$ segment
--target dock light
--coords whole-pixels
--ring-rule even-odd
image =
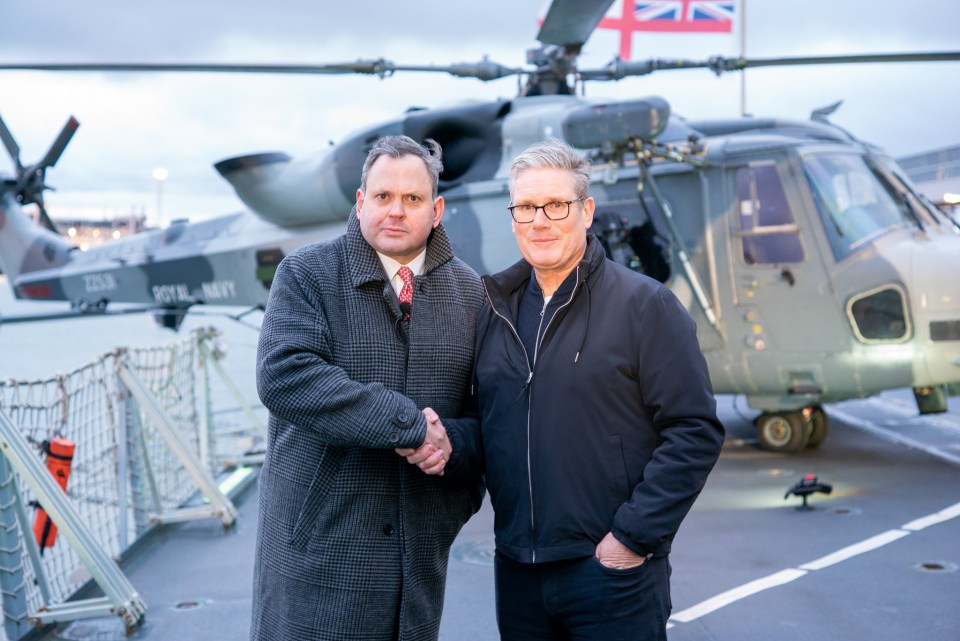
[[[944,203],[953,205],[960,204],[960,194],[947,192],[943,194],[943,199]]]
[[[152,175],[157,184],[157,226],[161,227],[163,218],[162,209],[163,183],[168,179],[169,173],[167,169],[162,167],[158,167],[153,170]]]

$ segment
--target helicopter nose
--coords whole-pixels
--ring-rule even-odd
[[[912,255],[912,291],[911,299],[914,309],[916,338],[925,347],[927,365],[933,384],[960,380],[960,289],[957,285],[957,275],[960,271],[960,237],[952,235],[939,237],[915,246]]]

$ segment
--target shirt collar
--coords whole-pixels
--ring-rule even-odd
[[[393,280],[396,276],[398,270],[404,265],[392,258],[379,252],[376,253],[379,258],[389,279]],[[426,257],[426,249],[425,249],[406,265],[410,268],[414,276],[422,275]]]

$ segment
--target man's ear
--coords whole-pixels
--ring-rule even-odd
[[[432,227],[435,228],[440,224],[445,207],[445,202],[443,196],[439,196],[435,198],[433,207],[434,213]]]
[[[583,213],[585,228],[588,229],[591,227],[595,210],[595,202],[592,197],[588,197],[583,202]]]

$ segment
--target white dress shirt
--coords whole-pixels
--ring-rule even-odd
[[[398,273],[399,269],[404,265],[394,259],[379,252],[377,252],[386,274],[390,277],[391,284],[398,296],[404,284]],[[414,276],[421,275],[424,269],[426,248],[425,250],[408,263],[406,266],[410,268]]]

